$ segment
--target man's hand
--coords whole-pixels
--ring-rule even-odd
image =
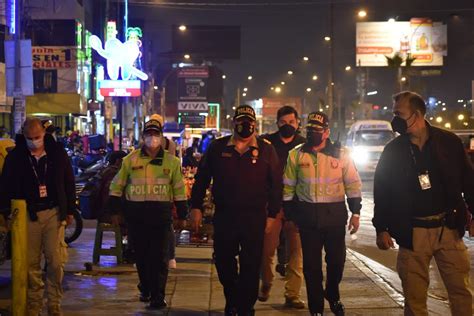
[[[115,214],[111,216],[111,224],[115,226],[120,226],[120,221],[121,223],[120,216],[121,215]]]
[[[66,225],[70,225],[72,224],[74,220],[74,216],[72,214],[68,214],[66,217]]]
[[[202,213],[200,209],[191,209],[190,216],[191,222],[191,226],[193,230],[193,231],[197,233],[201,224],[202,218]]]
[[[265,231],[266,235],[267,234],[271,232],[274,226],[277,219],[269,217],[267,217]]]
[[[351,235],[356,233],[358,230],[360,226],[360,218],[361,217],[352,215],[350,219],[348,227],[348,232],[349,230]]]
[[[383,250],[387,250],[391,248],[395,248],[393,240],[388,232],[385,231],[378,234],[377,235],[377,239],[376,243],[379,249]]]
[[[187,221],[182,219],[178,219],[176,224],[177,228],[177,229],[182,230],[186,228],[187,222]]]

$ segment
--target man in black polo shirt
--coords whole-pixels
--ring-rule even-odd
[[[264,233],[266,229],[271,229],[281,205],[282,195],[282,176],[277,155],[274,148],[266,141],[256,138],[255,131],[256,118],[253,108],[247,105],[237,107],[234,117],[235,130],[232,136],[223,137],[212,142],[202,159],[196,175],[191,198],[192,207],[191,218],[196,230],[202,217],[201,213],[203,200],[209,184],[213,180],[212,191],[216,208],[213,220],[214,228],[214,246],[215,262],[220,282],[223,286],[226,299],[225,315],[254,315],[253,307],[257,299]],[[240,259],[237,265],[236,256]]]
[[[71,221],[76,199],[73,171],[67,155],[61,144],[56,142],[52,136],[46,133],[41,121],[35,118],[30,118],[24,123],[23,134],[16,136],[16,147],[7,155],[0,183],[0,209],[8,211],[11,199],[26,199],[28,214],[28,315],[40,315],[43,305],[43,299],[44,285],[41,267],[41,259],[43,253],[47,263],[46,289],[47,293],[48,315],[61,315],[62,285],[65,246],[64,239],[64,230],[66,223]]]
[[[397,269],[402,283],[405,299],[405,315],[427,315],[427,295],[429,283],[429,270],[430,260],[434,257],[449,295],[450,307],[453,315],[472,315],[472,296],[469,286],[469,255],[462,240],[467,222],[467,204],[470,210],[474,210],[474,178],[473,169],[466,155],[462,142],[455,134],[432,126],[425,119],[426,107],[423,98],[416,93],[405,91],[394,96],[393,112],[395,116],[392,122],[393,129],[401,135],[387,145],[377,166],[374,182],[374,200],[375,204],[373,223],[377,232],[377,247],[385,250],[394,247],[393,236],[400,246],[397,262]]]
[[[273,259],[275,254],[275,250],[278,246],[278,259],[277,270],[285,276],[285,306],[300,309],[305,307],[305,303],[300,299],[300,291],[303,281],[303,271],[301,242],[298,229],[292,221],[285,217],[281,209],[276,218],[277,220],[273,226],[273,229],[265,233],[261,273],[261,284],[258,299],[261,301],[267,301],[269,297],[274,277],[273,268]],[[289,151],[298,145],[306,142],[306,139],[297,133],[299,122],[298,112],[292,106],[284,106],[277,111],[277,120],[278,132],[261,136],[270,141],[275,148],[279,158],[279,163],[282,174],[285,167]]]

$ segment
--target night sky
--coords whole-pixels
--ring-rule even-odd
[[[287,82],[281,95],[306,97],[308,102],[315,102],[317,94],[324,95],[327,82],[329,50],[324,40],[329,31],[329,1],[269,1],[218,1],[214,0],[192,1],[166,1],[166,4],[156,5],[151,3],[164,3],[156,1],[131,1],[129,18],[145,20],[145,40],[152,40],[154,63],[163,63],[167,60],[158,57],[160,52],[171,51],[171,25],[241,25],[241,59],[225,61],[218,64],[227,76],[225,84],[226,103],[230,105],[233,101],[237,86],[249,88],[248,96],[241,101],[275,95],[269,87],[281,81]],[[407,21],[412,17],[428,17],[448,24],[448,55],[444,60],[441,76],[416,78],[411,82],[421,89],[425,97],[433,96],[447,103],[448,108],[461,106],[457,99],[471,99],[471,82],[474,78],[474,6],[472,0],[431,1],[426,0],[372,1],[358,1],[334,0],[334,37],[335,59],[334,68],[335,82],[341,88],[343,102],[347,104],[356,99],[355,38],[355,24],[359,19],[356,12],[363,7],[369,15],[363,21],[384,21],[393,16],[399,21]],[[369,68],[369,90],[377,90],[379,94],[366,98],[369,103],[391,106],[391,96],[395,91],[395,73],[385,68]],[[241,5],[213,6],[173,5],[169,3],[199,3],[237,3]],[[316,83],[310,79],[314,73],[320,77]],[[349,73],[343,69],[348,65],[354,68]],[[288,69],[294,71],[294,76],[290,78],[287,74]],[[303,55],[311,58],[307,64],[303,62]],[[270,2],[287,5],[263,5]],[[254,79],[248,83],[247,75],[252,75]],[[307,87],[313,88],[309,95],[305,91]],[[242,5],[248,3],[261,5]]]

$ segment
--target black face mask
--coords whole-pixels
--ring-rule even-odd
[[[296,128],[291,125],[287,124],[286,124],[279,127],[279,131],[280,135],[284,138],[289,138],[295,135],[296,131]]]
[[[306,143],[310,146],[315,147],[321,145],[323,141],[323,133],[321,133],[313,131],[307,131],[307,139]]]
[[[411,118],[415,113],[414,111],[411,116],[406,120],[403,119],[397,115],[392,119],[391,124],[393,131],[397,132],[402,135],[406,134],[409,127],[410,127],[416,122],[414,122],[409,126],[408,127],[407,121],[411,119]]]
[[[249,122],[248,121],[244,121],[244,122],[236,124],[234,130],[241,138],[247,138],[251,136],[254,132],[255,131],[255,127]]]

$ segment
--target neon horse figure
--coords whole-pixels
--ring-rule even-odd
[[[129,80],[133,75],[142,80],[147,80],[149,75],[134,67],[134,63],[140,54],[139,48],[135,41],[127,41],[123,44],[118,38],[108,39],[103,49],[102,46],[102,42],[99,37],[94,35],[90,37],[90,45],[96,52],[107,60],[107,71],[111,80],[118,80],[120,71],[121,69],[121,80]]]

